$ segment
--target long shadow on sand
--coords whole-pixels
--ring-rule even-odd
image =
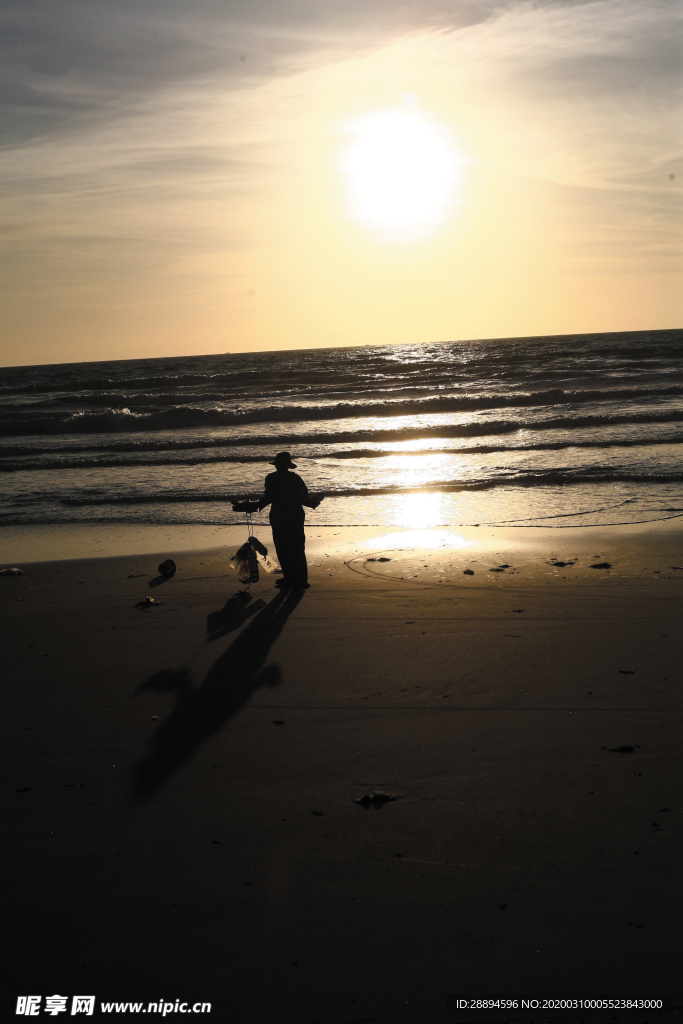
[[[149,752],[137,766],[133,794],[138,799],[150,796],[161,788],[172,774],[191,758],[206,740],[225,725],[246,703],[255,691],[263,686],[275,686],[283,681],[278,665],[263,666],[273,644],[281,632],[289,616],[303,597],[303,593],[287,591],[278,594],[248,625],[210,668],[200,687],[193,686],[188,669],[170,670],[153,674],[139,689],[175,690],[179,702],[154,735]],[[236,622],[231,613],[226,622],[221,613],[214,613],[207,624],[210,640],[221,634],[221,627]]]
[[[259,598],[252,604],[252,597],[246,590],[235,594],[227,600],[223,608],[210,613],[207,617],[206,627],[207,631],[207,640],[212,641],[218,639],[240,627],[248,617],[266,607],[265,602]]]

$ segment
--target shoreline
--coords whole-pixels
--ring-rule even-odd
[[[566,551],[572,547],[582,550],[597,545],[611,550],[627,545],[643,548],[666,548],[679,533],[683,538],[683,516],[643,523],[570,527],[524,526],[436,527],[417,529],[395,527],[306,525],[307,551],[314,554],[320,547],[333,548],[337,555],[381,547],[384,541],[388,547],[415,546],[431,548],[451,546],[455,549],[474,546],[489,549],[557,548]],[[204,551],[233,553],[245,539],[248,526],[243,524],[229,526],[82,524],[27,525],[0,528],[0,568],[43,562],[150,555],[169,557]],[[268,544],[273,544],[269,524],[254,524],[254,532]]]

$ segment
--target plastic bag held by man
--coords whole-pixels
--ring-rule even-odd
[[[260,540],[254,536],[249,537],[249,543],[254,549],[263,568],[270,574],[280,571],[277,562],[268,554],[268,550]]]
[[[238,578],[242,584],[246,584],[258,582],[259,578],[258,562],[256,552],[248,540],[243,544],[230,561],[232,566],[237,568],[238,574]]]

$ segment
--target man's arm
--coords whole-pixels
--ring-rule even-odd
[[[305,483],[301,477],[298,477],[300,484],[299,488],[301,504],[312,509],[316,509],[323,499],[324,495],[317,497],[312,497],[309,493]]]
[[[248,501],[238,502],[232,499],[231,500],[233,511],[249,513],[259,511],[264,508],[269,504],[271,499],[267,499],[265,498],[255,501]]]
[[[266,477],[265,486],[265,492],[263,498],[253,501],[237,502],[231,499],[233,511],[249,513],[259,511],[271,504],[273,499],[272,490],[268,477]]]

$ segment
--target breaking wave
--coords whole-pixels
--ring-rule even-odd
[[[506,399],[441,398],[407,402],[341,404],[333,406],[283,406],[231,411],[218,408],[205,409],[181,406],[149,413],[133,412],[128,408],[107,410],[100,412],[78,412],[64,418],[0,417],[0,434],[5,436],[131,432],[235,426],[263,423],[303,423],[313,421],[365,417],[383,417],[444,413],[458,413],[505,407],[551,406],[563,403],[551,392],[545,392],[542,401],[540,396],[517,396]],[[444,436],[467,436],[509,432],[521,429],[573,428],[587,426],[606,426],[611,424],[673,422],[683,421],[683,410],[675,408],[629,413],[558,416],[541,420],[509,419],[393,430],[388,433],[395,437]],[[387,431],[361,430],[348,435],[348,439],[385,439]],[[280,434],[271,436],[270,443],[286,439]],[[253,438],[244,437],[237,443],[255,443]],[[289,441],[301,441],[301,434],[289,436]]]
[[[259,423],[303,423],[318,420],[337,420],[366,417],[416,416],[443,413],[466,413],[500,409],[523,409],[539,407],[574,406],[602,400],[641,401],[683,394],[683,385],[655,388],[616,388],[609,390],[566,391],[560,388],[526,393],[496,394],[444,395],[410,399],[300,404],[284,404],[226,409],[216,406],[204,408],[181,404],[148,412],[112,407],[97,412],[87,411],[51,416],[38,415],[30,409],[22,415],[7,413],[0,417],[0,434],[16,436],[27,434],[90,433],[131,431],[180,430],[194,428],[240,426]],[[617,421],[591,416],[583,418],[579,415],[553,421],[558,425],[584,426],[607,422],[648,422],[643,416],[658,420],[680,418],[682,414],[674,409],[643,414],[623,414],[625,418]],[[516,430],[521,424],[511,422],[507,429]],[[505,421],[499,421],[499,429],[505,429]],[[173,396],[163,395],[167,402]]]
[[[169,451],[150,445],[141,447],[131,454],[121,455],[105,453],[64,459],[64,454],[75,450],[71,447],[60,447],[56,449],[37,449],[40,454],[51,453],[51,458],[35,458],[36,449],[25,448],[13,449],[13,454],[22,453],[22,460],[0,459],[0,472],[11,472],[76,468],[217,464],[271,463],[273,451],[251,452],[212,452],[213,447],[199,443],[179,446]],[[433,448],[402,450],[391,448],[358,448],[342,450],[328,450],[307,444],[304,452],[296,452],[296,445],[291,445],[293,457],[299,459],[322,459],[345,460],[384,458],[397,455],[414,456],[441,454],[470,456],[512,453],[517,454],[546,451],[558,451],[570,448],[594,449],[619,448],[640,448],[648,446],[681,444],[680,436],[646,436],[584,440],[576,438],[554,442],[532,442],[528,444],[506,445],[477,444],[457,449],[446,449]],[[219,441],[220,447],[228,447],[236,442],[232,439]]]
[[[556,470],[533,472],[512,472],[507,475],[470,481],[438,482],[413,486],[390,485],[386,486],[327,487],[325,492],[328,497],[351,497],[399,494],[486,490],[502,487],[532,487],[554,485],[569,485],[590,482],[669,483],[683,481],[683,473],[627,473],[602,469],[592,470]],[[71,506],[164,504],[173,503],[226,502],[233,499],[242,500],[254,491],[205,491],[155,491],[124,494],[106,494],[63,497],[62,504]]]

